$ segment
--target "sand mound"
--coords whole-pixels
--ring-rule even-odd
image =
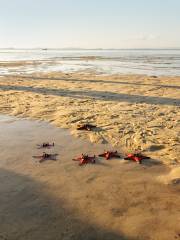
[[[175,168],[174,168],[170,171],[171,172],[167,174],[162,176],[159,176],[158,179],[161,183],[168,184],[180,184],[180,166]]]

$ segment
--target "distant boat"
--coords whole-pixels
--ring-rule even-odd
[[[47,51],[49,49],[45,48],[42,48],[43,51]]]

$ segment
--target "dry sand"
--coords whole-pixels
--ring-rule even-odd
[[[119,146],[127,152],[137,149],[143,150],[148,154],[157,159],[163,161],[167,164],[175,165],[180,162],[180,150],[179,145],[180,141],[180,77],[151,77],[139,75],[114,75],[108,76],[96,75],[93,73],[78,73],[66,74],[60,73],[38,74],[31,76],[9,76],[0,78],[0,112],[21,117],[29,117],[35,119],[39,119],[46,120],[59,127],[70,128],[73,135],[81,137],[85,139],[89,138],[91,142],[102,143],[108,142],[115,146]],[[99,127],[93,132],[80,132],[76,131],[76,125],[86,122],[95,124]]]
[[[98,159],[96,164],[80,167],[71,159],[81,151],[97,154],[105,148],[110,148],[105,144],[94,144],[80,138],[73,138],[67,130],[58,129],[46,123],[38,121],[17,120],[13,118],[0,116],[0,134],[1,138],[0,145],[0,240],[32,240],[37,239],[52,240],[175,240],[180,239],[180,185],[175,183],[166,185],[157,180],[161,174],[170,176],[168,166],[160,164],[154,160],[147,160],[141,165],[119,159],[109,161]],[[47,152],[58,153],[57,161],[47,161],[41,164],[34,160],[31,155],[39,154],[43,151],[36,148],[36,144],[44,141],[55,141],[55,147]],[[35,104],[32,100],[29,104]],[[13,97],[17,94],[13,92]]]

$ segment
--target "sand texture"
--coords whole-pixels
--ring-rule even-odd
[[[34,240],[38,239],[49,240],[180,240],[180,185],[175,183],[165,184],[158,180],[159,175],[163,175],[163,181],[168,176],[177,176],[175,172],[169,172],[169,166],[159,163],[154,159],[144,161],[142,165],[121,159],[106,160],[96,157],[96,164],[90,164],[80,167],[77,162],[71,160],[82,152],[96,155],[109,146],[105,144],[94,144],[80,138],[74,138],[69,132],[40,121],[30,121],[0,116],[0,134],[1,138],[0,145],[0,240]],[[45,141],[55,142],[55,147],[45,151],[58,154],[57,161],[47,161],[40,163],[31,156],[41,154],[43,150],[37,148],[37,144]]]
[[[21,117],[29,117],[35,119],[39,119],[46,120],[59,127],[70,128],[73,135],[88,139],[92,142],[99,143],[104,143],[108,142],[115,146],[119,146],[127,152],[139,149],[144,151],[151,156],[168,164],[178,164],[180,161],[180,149],[179,145],[180,141],[180,77],[162,77],[135,75],[109,75],[111,76],[95,75],[94,73],[78,72],[80,73],[65,74],[61,73],[37,74],[30,76],[8,76],[0,78],[0,112]],[[99,127],[92,132],[76,131],[76,125],[89,122],[95,124]]]

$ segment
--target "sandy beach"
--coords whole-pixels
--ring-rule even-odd
[[[7,0],[1,1],[0,16],[1,33],[0,40],[0,240],[180,240],[180,30],[179,0],[169,1],[127,1],[108,0],[74,1],[59,0],[34,1]]]
[[[28,117],[32,119],[36,119],[45,120],[58,127],[70,129],[71,133],[75,136],[90,140],[95,143],[108,143],[121,148],[125,152],[133,151],[137,149],[144,151],[152,157],[162,161],[166,164],[173,165],[180,163],[179,157],[180,153],[179,143],[180,131],[180,115],[179,111],[180,101],[180,77],[162,77],[138,75],[98,75],[84,71],[70,74],[60,73],[51,73],[45,74],[41,73],[37,74],[20,76],[14,75],[0,77],[0,112],[20,117]],[[76,130],[77,125],[88,122],[97,125],[97,129],[92,132],[81,132]]]
[[[169,166],[162,164],[155,159],[147,160],[141,165],[121,159],[115,159],[108,161],[98,158],[96,164],[81,167],[71,159],[78,155],[81,150],[89,154],[97,154],[110,146],[106,144],[95,144],[81,138],[74,138],[68,130],[57,128],[45,122],[19,119],[1,115],[0,120],[0,133],[1,137],[0,150],[0,240],[23,240],[44,239],[81,240],[86,239],[111,240],[167,240],[180,239],[179,217],[180,207],[179,184],[171,183],[168,179],[172,176],[172,171],[177,171],[177,167],[172,170]],[[55,141],[55,147],[46,151],[50,153],[58,153],[57,161],[47,161],[41,164],[31,156],[41,154],[42,150],[37,149],[36,144],[45,141]],[[160,177],[168,180],[168,185],[159,180]]]
[[[122,239],[127,240],[163,240],[180,239],[179,217],[180,209],[179,189],[180,169],[179,147],[180,117],[179,113],[180,95],[180,77],[162,77],[138,75],[99,75],[86,71],[73,73],[51,73],[45,74],[0,76],[0,113],[0,133],[1,137],[0,150],[0,179],[0,240],[22,240],[45,239],[79,240],[83,239],[114,240]],[[121,154],[121,158],[108,161],[97,158],[96,164],[80,167],[71,159],[82,153],[94,154],[115,149]],[[58,154],[57,161],[48,161],[41,164],[31,156],[42,153],[35,145],[45,141],[55,142],[55,147],[47,151]],[[138,149],[152,158],[140,165],[122,159],[126,154]],[[84,123],[91,123],[97,126],[93,131],[89,132],[76,130],[77,126]]]

